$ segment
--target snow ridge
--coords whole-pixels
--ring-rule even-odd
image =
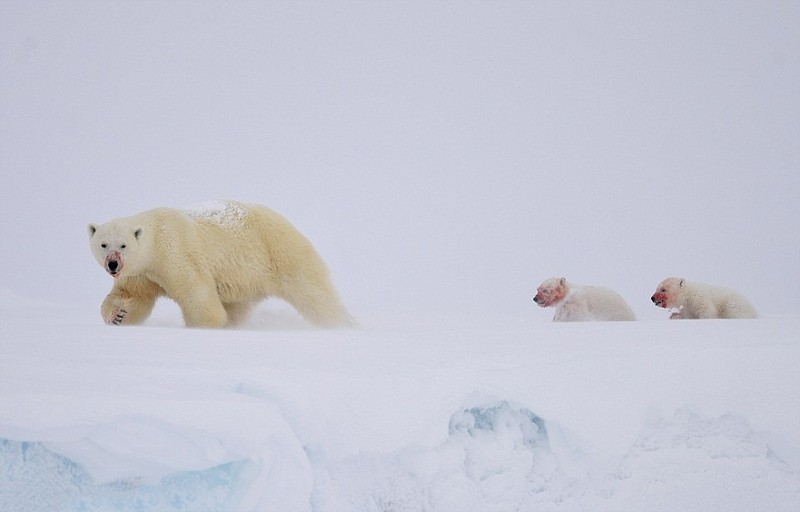
[[[525,510],[664,511],[763,510],[765,493],[771,497],[768,509],[779,512],[795,510],[800,500],[800,472],[781,459],[745,419],[731,414],[708,419],[682,408],[672,419],[654,418],[644,426],[638,439],[610,473],[602,474],[586,462],[580,442],[526,408],[503,399],[460,409],[450,416],[447,439],[432,448],[408,446],[392,453],[331,460],[322,447],[304,447],[315,478],[308,505],[315,512],[353,511],[358,512],[471,510],[484,512]],[[249,501],[246,495],[281,492],[268,482],[253,478],[253,470],[265,461],[237,460],[198,471],[184,471],[167,475],[154,482],[131,478],[99,483],[81,465],[48,449],[43,444],[0,440],[0,509],[23,511],[69,510],[100,511],[210,511],[251,510],[253,504],[270,502],[268,495]],[[279,463],[273,470],[283,471]]]
[[[391,454],[336,462],[327,460],[322,453],[311,454],[316,483],[312,503],[317,511],[353,510],[361,512],[466,510],[488,512],[515,510],[674,511],[740,510],[744,511],[764,509],[764,489],[768,489],[771,510],[791,512],[800,504],[800,473],[776,457],[761,435],[753,431],[747,421],[732,414],[708,419],[682,409],[671,419],[658,418],[647,423],[634,445],[610,473],[603,473],[586,459],[586,451],[557,425],[550,425],[558,440],[552,444],[546,422],[528,409],[502,400],[460,410],[451,415],[448,439],[429,450],[410,446]]]

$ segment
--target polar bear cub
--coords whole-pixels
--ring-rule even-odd
[[[101,316],[108,324],[140,324],[149,317],[157,298],[165,296],[175,301],[181,308],[186,325],[192,327],[221,327],[241,322],[257,302],[272,296],[285,300],[313,324],[328,327],[351,325],[352,319],[342,304],[330,279],[327,267],[310,242],[282,216],[267,207],[233,201],[214,201],[186,209],[158,208],[98,225],[90,224],[88,228],[92,253],[99,264],[114,280],[112,289],[101,306]]]
[[[570,283],[564,277],[547,279],[538,288],[534,300],[540,307],[556,307],[556,311],[553,321],[631,321],[636,319],[633,312],[623,298],[616,292],[608,288],[593,286],[583,286]]]
[[[656,306],[672,310],[671,319],[736,319],[757,318],[757,312],[748,300],[736,291],[727,288],[689,281],[683,278],[671,277],[661,281],[651,299]]]

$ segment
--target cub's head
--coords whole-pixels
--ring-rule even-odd
[[[90,247],[95,258],[102,267],[113,277],[117,278],[124,275],[130,275],[137,263],[143,230],[139,227],[133,227],[122,223],[110,222],[102,225],[91,224],[87,227],[90,238]]]
[[[547,307],[555,305],[562,301],[567,294],[569,289],[565,278],[551,278],[546,280],[538,287],[537,292],[533,300],[541,307]]]
[[[664,280],[660,283],[651,298],[652,302],[657,306],[667,309],[672,309],[680,307],[680,297],[685,284],[685,278],[678,278],[672,277]]]

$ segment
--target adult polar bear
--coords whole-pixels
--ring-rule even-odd
[[[584,286],[572,284],[563,278],[551,278],[544,281],[537,290],[534,300],[542,308],[553,306],[557,308],[553,321],[591,321],[595,320],[606,321],[631,321],[636,319],[633,312],[623,298],[611,289],[594,286]]]
[[[660,283],[651,298],[652,302],[657,306],[667,309],[676,310],[671,314],[670,319],[715,319],[756,318],[757,314],[755,309],[748,300],[735,291],[730,289],[687,280],[683,278],[670,277]]]
[[[166,296],[177,302],[188,327],[221,327],[241,322],[257,302],[270,296],[277,296],[290,304],[312,323],[327,327],[347,326],[353,322],[340,301],[325,264],[310,242],[284,218],[267,207],[233,201],[216,201],[185,209],[157,208],[128,217],[115,219],[100,225],[90,224],[88,228],[92,252],[97,261],[114,279],[113,287],[101,306],[101,315],[108,324],[140,324],[149,317],[157,298]]]

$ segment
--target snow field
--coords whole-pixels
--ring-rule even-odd
[[[800,497],[800,409],[796,395],[800,349],[797,318],[778,317],[749,321],[658,321],[570,324],[516,322],[500,318],[437,324],[435,317],[408,322],[405,328],[362,320],[363,328],[318,332],[282,312],[261,308],[245,329],[216,331],[185,329],[165,312],[140,328],[109,328],[78,307],[52,307],[6,298],[2,301],[4,357],[0,363],[0,415],[2,509],[28,504],[29,510],[49,510],[56,505],[76,510],[298,510],[328,511],[473,510],[709,510],[795,509]],[[31,320],[48,308],[56,312],[38,323]]]

